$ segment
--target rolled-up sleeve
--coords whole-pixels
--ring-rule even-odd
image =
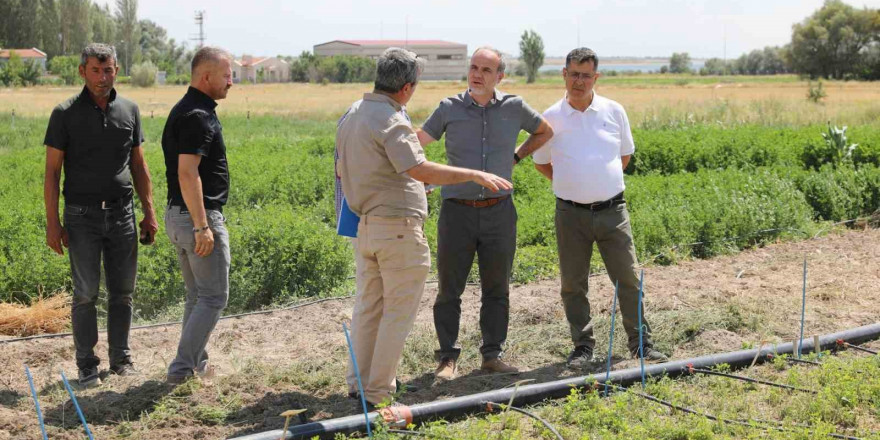
[[[399,112],[389,120],[389,126],[380,133],[380,141],[385,150],[387,157],[398,174],[403,173],[412,168],[425,162],[425,153],[419,142],[415,131],[410,123]]]

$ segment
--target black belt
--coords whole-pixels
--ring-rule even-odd
[[[65,199],[65,203],[87,207],[98,207],[103,210],[109,210],[126,207],[132,202],[132,195],[127,195],[116,199],[101,201],[91,201],[82,203],[76,200],[71,200]]]
[[[624,193],[621,192],[610,199],[603,201],[585,204],[563,199],[557,197],[558,200],[576,207],[586,209],[593,211],[600,211],[625,202]]]

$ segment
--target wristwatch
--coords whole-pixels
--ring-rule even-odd
[[[192,232],[195,233],[197,233],[208,230],[209,228],[209,226],[207,224],[206,226],[199,228],[193,228]]]

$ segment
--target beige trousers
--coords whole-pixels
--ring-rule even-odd
[[[360,219],[355,253],[357,272],[357,292],[352,319],[351,339],[365,393],[366,400],[374,404],[390,401],[396,388],[396,372],[406,339],[413,326],[430,267],[430,252],[420,219],[365,216]],[[349,391],[357,391],[357,384],[351,362],[347,379]]]

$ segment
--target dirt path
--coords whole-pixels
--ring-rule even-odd
[[[340,323],[350,315],[352,299],[321,303],[294,310],[221,321],[208,348],[221,376],[210,386],[197,384],[172,391],[161,383],[166,366],[173,356],[180,329],[176,326],[132,331],[133,358],[143,375],[129,378],[109,377],[101,387],[76,393],[97,438],[142,438],[147,439],[216,438],[278,428],[284,423],[276,414],[294,407],[308,407],[308,419],[343,416],[357,411],[356,402],[345,398],[344,372],[347,353]],[[806,334],[820,334],[880,321],[880,230],[842,232],[813,240],[779,244],[707,260],[689,261],[668,267],[646,268],[647,316],[653,326],[658,347],[679,358],[755,345],[762,339],[771,342],[794,339],[799,324],[803,258],[809,263]],[[517,377],[480,375],[479,371],[478,289],[470,286],[463,298],[461,377],[447,383],[435,384],[432,376],[434,340],[431,309],[437,286],[429,284],[399,374],[422,390],[401,397],[406,404],[489,390],[525,377],[541,381],[585,373],[566,369],[562,363],[571,346],[558,294],[558,280],[515,286],[511,295],[511,322],[506,359],[526,371]],[[51,438],[81,438],[81,430],[63,388],[58,385],[58,370],[63,368],[69,378],[76,376],[71,338],[0,344],[0,439],[40,437],[21,363],[26,361],[33,371]],[[591,277],[591,298],[600,346],[607,346],[608,316],[613,289],[606,276]],[[625,342],[622,335],[615,342],[615,369],[636,365],[634,361],[623,357]],[[103,337],[97,351],[102,358],[107,349]],[[604,358],[607,349],[597,347],[597,358]],[[589,371],[604,371],[604,366],[596,363]]]

